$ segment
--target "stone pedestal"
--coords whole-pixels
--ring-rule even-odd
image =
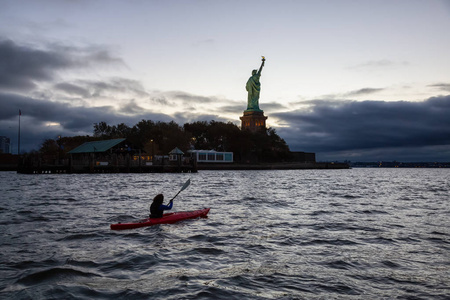
[[[244,110],[244,114],[241,118],[240,116],[241,122],[241,129],[244,130],[249,130],[253,132],[262,131],[266,130],[266,121],[267,117],[264,114],[262,110],[246,110],[245,112]]]

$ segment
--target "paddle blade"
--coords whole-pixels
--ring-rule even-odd
[[[180,192],[186,189],[190,184],[190,179],[188,179],[183,186],[180,191]]]
[[[173,201],[178,195],[179,194],[190,185],[190,179],[188,179],[180,190],[170,201]]]

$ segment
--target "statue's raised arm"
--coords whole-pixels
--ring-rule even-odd
[[[261,111],[259,108],[260,83],[259,79],[261,75],[262,69],[264,66],[265,61],[265,57],[263,55],[262,58],[262,63],[258,71],[257,70],[253,70],[252,72],[252,76],[248,79],[246,86],[246,90],[248,91],[248,100],[247,111]]]
[[[265,57],[263,55],[262,57],[262,63],[258,71],[258,74],[261,75],[262,70],[264,66],[265,61]]]

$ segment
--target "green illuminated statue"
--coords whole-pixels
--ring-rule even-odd
[[[261,75],[261,72],[265,62],[265,58],[266,57],[262,56],[262,62],[261,66],[257,72],[257,70],[253,70],[252,72],[252,76],[248,79],[246,86],[246,90],[248,91],[248,103],[246,112],[247,111],[262,111],[259,107],[260,86],[260,82],[259,79]]]

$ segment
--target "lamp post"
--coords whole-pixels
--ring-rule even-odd
[[[59,134],[57,142],[58,146],[58,166],[61,162],[61,137]]]
[[[151,141],[152,153],[151,151],[152,157],[152,164],[154,165],[155,160],[154,159],[154,140],[152,139],[151,139],[150,143]]]
[[[21,115],[21,111],[19,108],[19,120],[18,135],[18,154],[20,157],[20,146],[21,136],[20,121]]]

